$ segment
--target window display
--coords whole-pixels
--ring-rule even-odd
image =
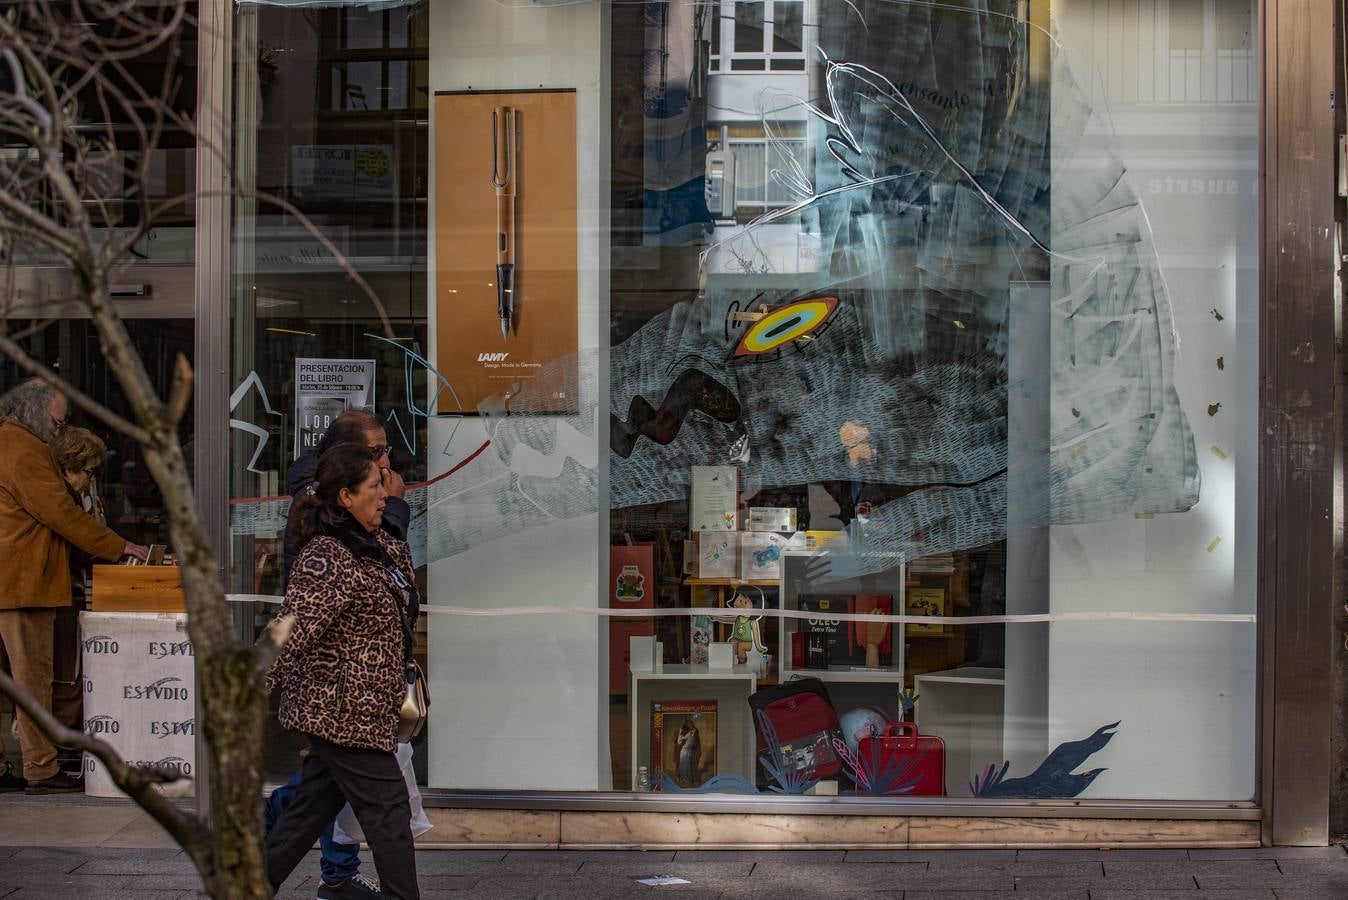
[[[263,139],[293,146],[364,142],[393,148],[391,180],[362,182],[353,220],[306,177],[298,199],[333,227],[396,313],[384,321],[331,265],[296,269],[305,241],[282,216],[257,233],[255,325],[288,310],[285,328],[240,329],[241,432],[301,441],[290,414],[294,357],[375,360],[371,401],[409,482],[410,540],[426,581],[423,655],[434,703],[416,772],[430,789],[828,796],[1246,801],[1254,792],[1257,239],[1254,5],[1244,0],[1186,5],[1183,23],[1145,1],[1062,3],[983,0],[957,5],[846,0],[676,0],[535,6],[431,0],[386,10],[261,11],[258,24],[298,39],[344,78],[345,93],[301,130],[264,110]],[[283,527],[284,502],[263,483],[237,488],[236,535],[261,547]],[[286,153],[258,156],[260,184],[284,182]],[[367,43],[407,60],[364,78]],[[380,104],[356,109],[350,98],[397,81]],[[239,482],[285,465],[272,447]],[[259,89],[279,99],[297,62]]]

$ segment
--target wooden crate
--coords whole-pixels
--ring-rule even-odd
[[[96,612],[128,612],[166,613],[186,612],[179,567],[173,566],[149,566],[95,565],[93,569],[92,610]]]

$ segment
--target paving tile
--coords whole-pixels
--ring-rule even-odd
[[[1011,891],[1016,889],[1016,882],[1012,876],[999,873],[983,873],[972,867],[965,873],[944,872],[930,873],[923,879],[913,881],[906,886],[904,890],[927,891],[951,891],[960,892],[981,891],[985,892],[1000,891]],[[1065,890],[1076,886],[1064,886]]]
[[[59,805],[33,807],[21,804],[11,806],[8,802],[0,806],[0,846],[12,847],[23,846],[52,847],[96,846],[121,831],[134,820],[145,817],[144,813],[130,806],[92,809],[86,807]]]
[[[739,862],[715,862],[668,860],[647,861],[641,860],[622,862],[585,862],[577,874],[584,876],[613,876],[644,875],[658,869],[660,873],[674,874],[686,878],[694,877],[727,879],[746,878],[756,869],[752,860],[747,859]],[[788,871],[800,871],[796,867]],[[765,864],[770,865],[787,865],[783,864]]]
[[[151,856],[135,851],[111,850],[94,847],[86,848],[16,847],[12,856],[5,861],[6,867],[30,867],[69,872],[95,861],[117,860],[126,857],[143,860],[155,859],[164,860],[173,859],[182,856],[180,852]]]
[[[501,862],[507,856],[507,851],[422,851],[417,853],[418,872],[439,873],[454,873],[468,871],[478,867],[487,869]],[[362,856],[362,868],[368,865],[373,873],[373,857],[365,852]]]
[[[1105,886],[1106,881],[1101,877],[1083,877],[1026,876],[1014,878],[1014,888],[1018,892],[1031,891],[1035,892],[1091,890]]]
[[[865,865],[834,865],[816,866],[778,862],[765,862],[753,866],[750,883],[796,881],[804,885],[827,884],[837,887],[830,890],[902,890],[928,877],[927,864],[923,862],[905,863],[877,863]]]
[[[0,872],[0,884],[24,888],[48,886],[54,890],[71,892],[82,891],[99,891],[105,888],[112,889],[130,888],[134,881],[134,876],[111,875],[105,876],[76,876],[47,869],[17,868],[6,865]]]
[[[1188,851],[1191,859],[1235,860],[1240,859],[1309,859],[1318,858],[1337,859],[1348,855],[1341,844],[1324,847],[1262,847],[1239,849],[1192,849]]]
[[[1341,858],[1280,858],[1276,860],[1277,866],[1284,875],[1295,875],[1348,874],[1348,854]]]
[[[737,889],[724,891],[721,900],[740,900],[740,898],[751,898],[751,900],[782,900],[787,897],[800,896],[826,896],[831,900],[902,900],[909,895],[903,891],[869,891],[861,893],[838,893],[828,892],[793,894],[789,889],[785,892],[780,888],[765,890],[752,888],[741,891]],[[663,891],[665,888],[655,888],[652,890]]]
[[[479,875],[485,877],[506,877],[511,876],[526,877],[564,876],[577,874],[584,863],[583,859],[573,859],[568,856],[559,859],[539,858],[519,860],[511,860],[508,856],[499,862],[470,860],[445,862],[427,860],[427,868],[423,871],[449,875]],[[421,861],[436,851],[427,851],[418,854],[418,873],[422,872]],[[368,872],[373,873],[373,863]]]
[[[87,875],[195,875],[196,870],[190,859],[183,854],[174,857],[157,859],[137,858],[113,858],[103,857],[89,860],[74,870],[72,874]]]
[[[1017,851],[1006,849],[966,849],[962,850],[950,849],[925,849],[919,848],[900,852],[912,854],[920,859],[925,859],[932,862],[945,861],[957,863],[972,863],[1015,862]],[[861,854],[875,852],[882,853],[895,851],[852,851]],[[849,861],[863,861],[851,859],[852,853],[849,853]]]
[[[1183,861],[1188,859],[1188,851],[1181,849],[1154,849],[1134,848],[1102,849],[1021,850],[1017,852],[1017,860],[1024,861],[1107,860],[1112,859],[1159,861],[1173,860]]]
[[[1107,872],[1103,882],[1097,885],[1097,889],[1121,891],[1149,890],[1154,891],[1191,891],[1197,889],[1197,882],[1193,874],[1156,872],[1143,872],[1124,874],[1109,874],[1107,866]]]
[[[1322,876],[1308,875],[1292,875],[1262,876],[1256,879],[1218,875],[1198,876],[1197,880],[1201,890],[1235,890],[1265,887],[1270,888],[1276,893],[1299,890],[1320,891],[1322,897],[1348,898],[1348,874],[1327,874]]]
[[[1128,876],[1147,876],[1219,874],[1235,877],[1256,877],[1278,872],[1278,862],[1272,859],[1254,860],[1234,860],[1226,861],[1200,860],[1161,862],[1115,860],[1104,860],[1105,877]]]
[[[101,889],[94,892],[87,890],[70,890],[44,887],[30,888],[21,889],[6,896],[4,900],[178,900],[185,897],[194,897],[196,892],[186,892],[179,890],[155,891],[143,891],[138,889],[114,888]]]
[[[943,891],[911,890],[905,891],[903,900],[1026,900],[1026,896],[1031,896],[1036,900],[1089,900],[1090,892],[1086,887],[1075,889],[1049,890],[1028,892],[1003,891],[999,890],[987,891]],[[1199,900],[1195,897],[1188,900]]]
[[[1273,892],[1277,900],[1326,900],[1332,898],[1339,900],[1345,895],[1341,893],[1331,893],[1322,888],[1314,887],[1298,886],[1300,887],[1274,887]],[[1201,894],[1192,899],[1199,900]]]
[[[451,875],[435,874],[431,875],[423,874],[418,867],[418,874],[417,881],[423,891],[433,890],[440,891],[462,891],[474,888],[480,879],[478,875]]]
[[[558,852],[554,850],[422,850],[417,853],[418,860],[451,860],[460,862],[499,862],[513,853],[522,856],[532,853],[542,854],[546,858],[547,854]],[[374,859],[369,854],[369,850],[364,850],[360,858]]]
[[[810,865],[841,863],[849,856],[849,851],[800,848],[802,849],[770,851],[736,850],[683,850],[675,852],[674,859],[678,861],[703,861],[714,862],[721,861],[736,862],[747,861],[751,863],[778,862],[794,862],[799,861]]]
[[[684,896],[715,898],[733,888],[735,883],[698,883],[653,887],[639,884],[630,878],[617,876],[583,878],[578,876],[556,876],[520,878],[500,877],[481,878],[464,896],[502,898],[549,897],[573,899],[579,897],[634,897],[653,892],[678,894]],[[647,874],[667,874],[658,869]]]
[[[573,860],[578,864],[591,861],[608,862],[620,862],[628,859],[639,860],[672,860],[675,856],[675,850],[615,850],[611,851],[597,850],[512,850],[504,852],[505,862]],[[452,852],[471,853],[475,851],[447,851]]]
[[[1275,900],[1273,890],[1265,888],[1252,888],[1243,890],[1200,891],[1194,890],[1153,891],[1149,890],[1132,891],[1126,890],[1106,890],[1092,889],[1090,893],[1091,900]]]
[[[199,877],[195,875],[149,874],[151,875],[137,876],[131,886],[149,891],[175,890],[197,892],[202,890],[202,883]]]
[[[697,884],[652,886],[640,884],[631,879],[614,878],[610,879],[588,880],[571,884],[555,884],[544,886],[536,896],[542,900],[574,900],[578,897],[595,898],[622,898],[671,893],[683,898],[703,900],[716,900],[724,894],[729,886],[725,885],[710,886]]]
[[[929,872],[938,873],[972,871],[1003,874],[1018,877],[1040,876],[1044,877],[1101,878],[1105,875],[1102,863],[1098,861],[1084,860],[1003,862],[982,863],[975,860],[932,860],[929,865]]]

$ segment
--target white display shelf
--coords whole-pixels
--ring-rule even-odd
[[[755,776],[755,734],[747,699],[757,688],[757,677],[748,666],[738,664],[731,670],[711,669],[705,665],[668,664],[658,672],[629,671],[628,713],[631,726],[631,790],[638,790],[638,766],[650,766],[650,703],[658,701],[693,700],[715,700],[717,704],[717,768],[719,773],[735,772],[752,782]]]
[[[1003,686],[1005,682],[1004,669],[968,666],[949,670],[927,673],[916,676],[927,683],[940,683]]]
[[[946,790],[948,796],[969,796],[969,782],[989,764],[1001,765],[1003,760],[1004,670],[999,668],[975,667],[971,666],[916,675],[914,681],[918,698],[914,717],[921,732],[943,738],[946,746]]]
[[[782,681],[795,677],[814,677],[826,682],[863,683],[901,683],[905,674],[899,669],[858,669],[832,668],[827,670],[806,668],[796,669],[785,667],[782,672]]]
[[[733,669],[711,669],[705,665],[671,664],[663,666],[662,671],[630,671],[630,675],[633,680],[717,680],[740,678],[756,679],[753,673],[746,665],[736,664]]]
[[[841,595],[888,594],[891,599],[891,612],[901,613],[904,608],[905,565],[897,561],[892,568],[878,572],[846,577],[827,576],[821,579],[806,579],[804,574],[811,561],[827,552],[790,550],[783,553],[781,561],[780,603],[783,609],[799,610],[801,594]],[[783,681],[796,674],[802,677],[816,677],[825,682],[865,684],[902,683],[905,665],[905,644],[901,626],[891,626],[889,654],[879,660],[887,665],[878,669],[864,669],[841,665],[832,666],[828,669],[792,668],[791,663],[791,634],[802,630],[805,620],[783,619],[778,636],[779,667]]]

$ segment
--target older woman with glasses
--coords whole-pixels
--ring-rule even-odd
[[[67,487],[78,503],[100,522],[106,524],[106,515],[98,492],[96,479],[99,467],[106,452],[106,444],[96,435],[84,428],[66,427],[60,430],[51,444],[52,451]]]
[[[83,695],[81,683],[81,652],[78,614],[84,607],[83,588],[89,557],[78,552],[71,554],[72,604],[56,610],[53,626],[54,638],[51,712],[64,725],[78,730],[83,728]],[[106,443],[95,434],[84,428],[67,427],[63,424],[49,445],[67,488],[75,502],[102,525],[108,522],[97,488],[96,474],[106,452]],[[58,762],[63,769],[79,768],[81,753],[58,750]]]

